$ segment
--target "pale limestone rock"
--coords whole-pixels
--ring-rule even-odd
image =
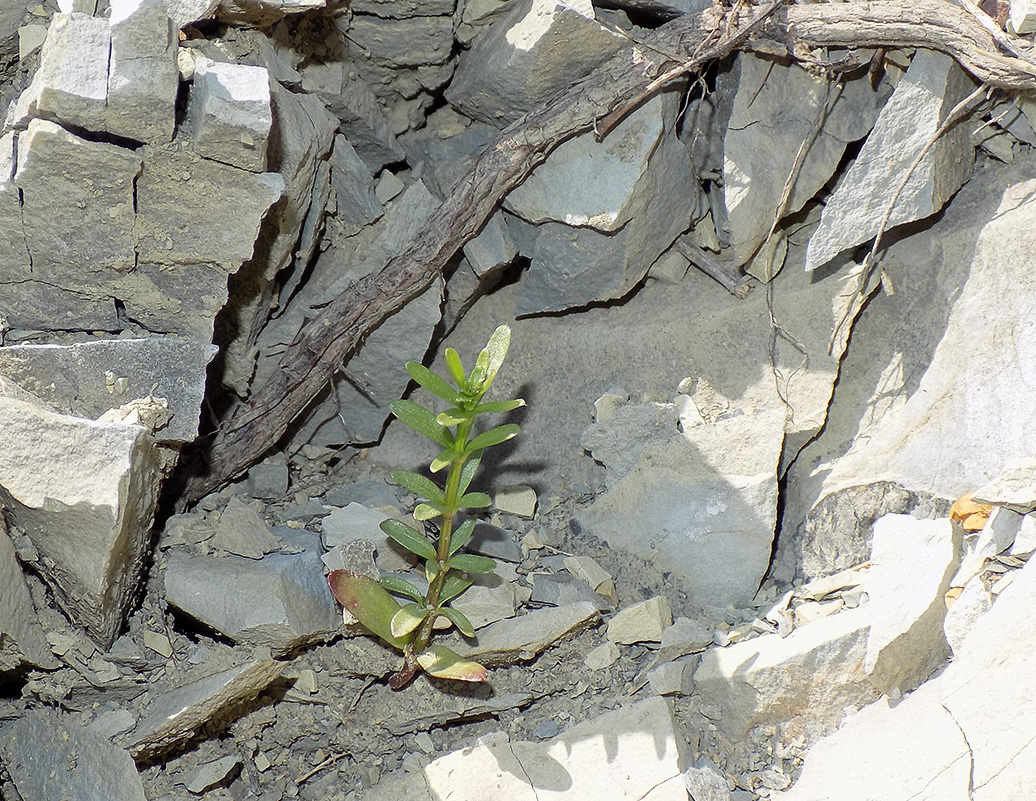
[[[494,493],[493,505],[498,511],[527,519],[534,518],[538,499],[535,490],[529,486],[517,485],[501,488]]]
[[[969,801],[969,776],[971,765],[967,741],[951,714],[940,704],[937,694],[928,687],[923,687],[894,708],[881,700],[849,717],[838,731],[820,741],[809,750],[799,780],[787,791],[771,796],[782,801],[829,801],[834,798],[846,801]]]
[[[175,28],[167,13],[166,0],[111,0],[110,31],[111,47],[107,80],[106,131],[139,142],[167,142],[173,138],[176,100],[179,82],[177,63],[178,41]]]
[[[211,18],[219,5],[220,0],[165,0],[168,15],[171,19],[175,29],[180,29],[193,22]]]
[[[261,559],[264,555],[279,550],[282,546],[281,541],[272,534],[258,513],[262,508],[261,502],[247,504],[236,497],[232,497],[220,516],[215,533],[210,543],[213,548],[232,554],[252,559]]]
[[[631,644],[641,642],[661,642],[663,631],[673,622],[671,609],[666,598],[662,596],[657,596],[626,608],[618,612],[608,625],[607,634],[609,641],[619,644]]]
[[[982,486],[971,495],[977,503],[988,503],[1006,507],[1020,514],[1026,514],[1036,509],[1036,458],[1021,458],[1009,461],[994,480]]]
[[[46,38],[48,26],[35,24],[32,24],[23,26],[18,29],[19,60],[23,61],[42,46]]]
[[[918,50],[907,72],[882,110],[859,155],[826,204],[819,228],[809,240],[806,268],[812,270],[822,266],[843,251],[875,236],[890,199],[890,193],[897,190],[908,169],[935,133],[949,111],[972,90],[972,85],[963,69],[950,57],[933,51]],[[930,216],[939,210],[970,176],[974,158],[974,150],[965,127],[955,126],[940,136],[908,180],[889,218],[888,228]]]
[[[942,625],[947,610],[944,598],[958,565],[960,537],[948,519],[918,520],[908,515],[889,515],[878,520],[874,526],[871,575],[867,584],[871,622],[864,665],[873,685],[880,692],[889,694],[894,688],[907,693],[924,681],[950,655]]]
[[[141,778],[130,755],[101,734],[76,725],[69,716],[50,709],[32,709],[19,719],[0,729],[0,756],[20,797],[27,799],[67,799],[110,798],[122,801],[144,801],[145,796]]]
[[[1036,31],[1036,4],[1031,0],[1013,0],[1010,4],[1010,13],[1007,21],[1008,29],[1013,33],[1024,35]]]
[[[61,285],[65,276],[97,273],[102,281],[113,271],[125,272],[133,269],[136,263],[134,244],[134,182],[141,170],[141,158],[131,150],[78,138],[50,121],[33,120],[18,141],[18,165],[13,179],[23,196],[23,225],[35,277],[50,284]]]
[[[327,0],[221,0],[218,7],[218,19],[236,23],[247,23],[257,26],[269,25],[289,14],[298,14],[322,8],[327,4]]]
[[[173,416],[167,425],[153,433],[156,441],[186,443],[196,439],[208,364],[218,351],[214,345],[173,337],[102,339],[70,345],[13,345],[0,349],[0,374],[36,396],[53,410],[65,414],[94,419],[132,399],[146,397],[153,389],[155,396],[164,398]]]
[[[967,582],[946,613],[943,626],[946,640],[952,653],[956,654],[961,648],[964,641],[979,619],[992,608],[994,599],[978,577]]]
[[[126,738],[126,747],[137,761],[156,756],[193,737],[196,731],[224,711],[256,696],[281,675],[286,663],[273,660],[258,660],[195,680],[178,688],[155,693],[154,701],[147,715]]]
[[[4,520],[0,516],[0,673],[15,669],[26,663],[49,669],[59,665],[50,649],[35,610],[27,584],[19,563]]]
[[[620,650],[615,643],[608,641],[596,647],[588,652],[584,660],[585,666],[590,670],[594,671],[604,669],[615,663],[621,656]]]
[[[106,128],[106,110],[108,87],[108,66],[110,46],[109,21],[79,13],[57,13],[52,19],[43,48],[39,68],[30,86],[19,99],[17,106],[9,111],[9,127],[26,128],[31,117],[39,117],[96,132],[104,132]]]
[[[40,571],[64,611],[100,644],[107,647],[114,639],[128,610],[145,556],[160,483],[160,456],[143,427],[97,422],[55,414],[23,401],[0,396],[0,427],[5,433],[5,447],[0,450],[0,496],[14,523],[30,537],[41,556]]]
[[[826,184],[837,167],[847,144],[864,138],[873,125],[885,93],[874,91],[868,75],[844,82],[838,90],[823,76],[794,64],[744,53],[738,57],[739,71],[737,90],[724,140],[723,189],[731,244],[739,265],[749,260],[766,237],[797,159],[802,159],[784,215],[796,213]],[[824,107],[830,104],[818,134],[813,131]],[[799,153],[802,143],[816,134],[804,156]]]
[[[479,631],[473,644],[467,641],[454,643],[450,647],[463,657],[476,660],[488,666],[501,665],[530,660],[551,645],[566,639],[595,624],[600,616],[594,605],[587,601],[564,606],[539,609],[517,617],[499,621],[490,625]]]
[[[253,254],[261,222],[269,209],[284,193],[284,181],[279,175],[271,173],[256,174],[204,159],[185,150],[175,142],[162,148],[148,147],[144,148],[144,166],[137,183],[137,250],[139,261],[159,265],[217,265],[230,274]],[[221,213],[213,216],[210,205],[214,198],[219,198]]]
[[[490,575],[479,577],[477,582],[449,604],[466,616],[476,630],[501,620],[514,617],[517,603],[514,585],[491,573]]]
[[[194,80],[188,112],[193,132],[194,150],[203,157],[261,174],[267,167],[267,150],[272,124],[270,77],[266,68],[214,61],[200,55],[195,58]]]
[[[847,538],[838,535],[838,522],[848,531],[887,512],[902,512],[927,505],[929,517],[947,513],[949,502],[995,478],[1010,459],[1030,458],[1036,450],[1036,417],[1027,399],[1036,383],[1027,366],[1036,360],[1036,338],[1032,335],[1036,309],[1036,278],[1025,266],[1036,245],[1036,233],[1028,222],[1035,210],[1036,160],[1022,157],[1007,171],[989,168],[980,182],[970,181],[925,238],[912,237],[892,245],[882,265],[899,289],[894,298],[877,297],[857,326],[859,350],[848,357],[831,412],[836,421],[798,460],[803,467],[790,473],[784,532],[814,525],[816,535],[800,530],[794,537],[806,575],[847,566],[867,558],[866,524],[856,545],[834,564],[813,555],[845,548]],[[873,493],[869,502],[837,521],[825,520],[840,494]],[[970,365],[982,364],[982,381],[975,381]],[[933,499],[945,499],[941,513]],[[912,320],[903,331],[896,321]],[[903,503],[886,503],[897,494]]]
[[[767,635],[726,647],[711,649],[705,653],[694,677],[697,694],[720,709],[721,717],[715,724],[731,739],[740,739],[754,726],[787,724],[805,733],[807,741],[814,740],[840,722],[845,707],[868,704],[876,695],[862,667],[870,623],[868,610],[863,607],[834,615],[792,632],[789,636]]]
[[[495,22],[460,59],[456,74],[447,92],[449,103],[468,116],[501,128],[580,79],[627,45],[624,40],[595,21],[592,5],[584,0],[563,3],[552,0],[525,0]],[[553,46],[560,40],[565,40],[565,47]]]

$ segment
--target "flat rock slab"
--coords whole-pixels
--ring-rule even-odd
[[[148,714],[125,739],[127,748],[136,760],[144,760],[169,750],[191,738],[200,727],[216,719],[221,713],[244,700],[254,698],[282,673],[286,663],[270,660],[257,660],[195,680],[178,688],[156,693]]]
[[[112,744],[109,738],[79,726],[54,710],[35,709],[27,712],[24,716],[0,730],[0,759],[20,796],[27,801],[48,801],[52,799],[116,799],[120,801],[145,801],[144,789],[133,760],[127,751]]]
[[[4,521],[0,518],[0,674],[20,667],[23,662],[46,668],[55,668],[60,665],[51,651],[36,613],[28,587]]]
[[[822,619],[793,631],[787,638],[767,635],[723,648],[711,649],[704,654],[694,677],[696,691],[703,699],[719,708],[721,717],[715,724],[734,741],[743,737],[751,727],[762,724],[778,725],[797,719],[797,728],[805,731],[807,741],[814,740],[839,723],[846,707],[870,703],[876,695],[863,668],[870,614],[862,607]]]
[[[478,746],[453,752],[430,763],[419,776],[404,777],[378,786],[367,796],[374,801],[393,801],[404,798],[420,801],[447,798],[457,801],[595,801],[686,801],[687,795],[679,769],[679,742],[667,702],[656,696],[575,726],[546,743],[510,742],[502,732],[483,738]]]
[[[179,552],[169,553],[165,575],[166,595],[170,604],[239,643],[266,646],[278,654],[297,646],[331,638],[341,628],[341,617],[336,608],[325,579],[316,535],[306,532],[312,541],[306,550],[295,554],[271,554],[259,559],[236,556],[193,556]]]
[[[196,438],[208,364],[218,350],[214,345],[174,337],[102,340],[70,345],[14,345],[0,349],[0,373],[37,397],[56,412],[95,419],[132,399],[142,398],[151,393],[166,400],[173,417],[155,436],[160,441],[190,442]]]
[[[911,165],[929,143],[950,110],[970,92],[973,86],[963,69],[948,56],[928,50],[918,50],[909,68],[880,114],[859,155],[826,204],[820,227],[809,240],[806,268],[810,270],[823,266],[841,252],[875,236],[893,192],[897,190]],[[889,228],[933,215],[951,198],[971,174],[975,151],[965,126],[956,125],[939,137],[907,181],[888,221]]]
[[[593,625],[600,617],[595,606],[587,601],[564,606],[535,610],[519,617],[499,621],[479,630],[473,644],[464,641],[450,646],[463,657],[477,660],[488,666],[504,665],[532,659],[551,645],[561,641]]]

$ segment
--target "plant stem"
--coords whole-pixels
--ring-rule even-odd
[[[445,566],[450,556],[450,544],[455,516],[458,510],[457,503],[461,473],[466,460],[464,453],[473,424],[473,418],[458,424],[455,440],[458,455],[450,462],[446,481],[444,509],[437,544],[437,558],[438,570],[435,577],[429,584],[426,603],[430,611],[427,617],[420,627],[413,641],[414,652],[419,653],[427,647],[440,606],[439,601],[442,587],[448,571]]]

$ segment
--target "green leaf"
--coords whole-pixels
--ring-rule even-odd
[[[476,635],[472,624],[464,614],[452,607],[442,607],[439,612],[446,616],[457,628],[465,637],[472,638]]]
[[[389,474],[396,483],[421,497],[440,504],[444,503],[445,497],[440,487],[428,478],[407,470],[394,470]]]
[[[362,574],[346,570],[333,570],[327,578],[332,593],[339,603],[369,630],[390,645],[402,650],[411,637],[397,637],[392,633],[391,622],[401,605],[375,580]]]
[[[447,447],[432,461],[429,468],[432,473],[436,473],[440,471],[451,463],[456,453],[453,447]]]
[[[403,579],[393,576],[383,576],[380,580],[380,584],[387,590],[392,593],[406,596],[418,602],[423,602],[425,599],[421,592],[411,583]]]
[[[519,398],[510,400],[489,402],[478,406],[473,410],[475,414],[492,413],[500,413],[507,412],[525,405],[525,401]]]
[[[453,437],[450,431],[436,422],[434,413],[409,400],[398,400],[390,403],[390,410],[403,423],[445,448],[453,447]]]
[[[459,527],[452,533],[450,543],[450,554],[451,556],[468,542],[476,526],[476,521],[473,517],[463,521]]]
[[[472,578],[460,573],[454,572],[448,575],[445,579],[442,586],[440,596],[440,603],[445,603],[460,595],[474,583]]]
[[[499,444],[515,437],[520,431],[520,427],[515,424],[506,424],[481,433],[468,443],[466,449],[469,453]]]
[[[435,558],[431,558],[425,561],[425,573],[426,579],[430,584],[438,574],[439,568],[438,562]]]
[[[457,491],[459,495],[463,495],[467,490],[477,470],[481,460],[481,452],[475,452],[467,457],[462,466]]]
[[[464,495],[457,500],[457,507],[460,509],[468,509],[487,508],[492,504],[492,500],[489,495],[479,492],[472,492]]]
[[[503,363],[509,348],[511,333],[511,329],[506,325],[500,325],[494,331],[490,337],[484,352],[488,353],[488,366],[486,376],[483,382],[483,391],[487,391]]]
[[[420,385],[438,397],[452,404],[456,404],[460,399],[456,390],[444,379],[429,369],[418,363],[410,361],[406,363],[405,367],[409,375]]]
[[[459,570],[468,573],[488,573],[493,571],[495,567],[495,561],[487,557],[479,556],[474,554],[462,553],[454,556],[447,562],[447,566],[452,569]]]
[[[473,682],[484,682],[488,676],[488,672],[484,666],[464,659],[450,649],[440,645],[432,645],[417,655],[417,661],[426,672],[435,677],[440,678]]]
[[[443,426],[455,426],[467,421],[475,415],[475,411],[468,411],[456,408],[447,410],[438,414],[436,418],[436,422]]]
[[[415,520],[422,521],[431,520],[444,513],[444,506],[436,503],[429,502],[419,504],[414,510],[413,515]]]
[[[468,377],[468,392],[465,394],[472,398],[478,399],[483,395],[488,387],[486,382],[489,366],[490,357],[487,349],[484,348],[478,355],[475,365]]]
[[[380,522],[380,529],[388,536],[407,550],[425,559],[436,559],[436,554],[434,548],[423,535],[401,521],[390,518]]]
[[[410,603],[399,609],[392,618],[390,626],[393,635],[398,638],[406,636],[415,630],[424,620],[428,616],[429,610],[421,604],[415,603]]]
[[[447,366],[452,378],[459,388],[464,389],[466,384],[466,375],[459,355],[455,349],[448,347],[444,350],[444,355]]]

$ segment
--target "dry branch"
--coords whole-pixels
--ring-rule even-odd
[[[752,35],[768,38],[767,52],[772,52],[773,40],[782,42],[793,56],[800,47],[923,47],[948,53],[983,83],[1011,89],[1036,90],[1036,65],[1003,52],[992,35],[972,15],[944,0],[884,1],[813,5],[747,7],[718,19],[714,10],[673,20],[645,37],[646,47],[634,45],[612,59],[581,82],[509,127],[486,149],[408,248],[379,271],[355,283],[304,325],[281,360],[280,368],[222,427],[208,446],[208,472],[189,479],[183,499],[191,502],[241,474],[273,447],[374,329],[428,287],[459,248],[479,231],[501,200],[563,141],[596,128],[597,122],[646,98],[662,75],[683,76],[739,48],[752,49]],[[1032,48],[1023,40],[1012,40],[1013,47],[1028,55]],[[663,54],[676,53],[688,59],[682,63]]]

